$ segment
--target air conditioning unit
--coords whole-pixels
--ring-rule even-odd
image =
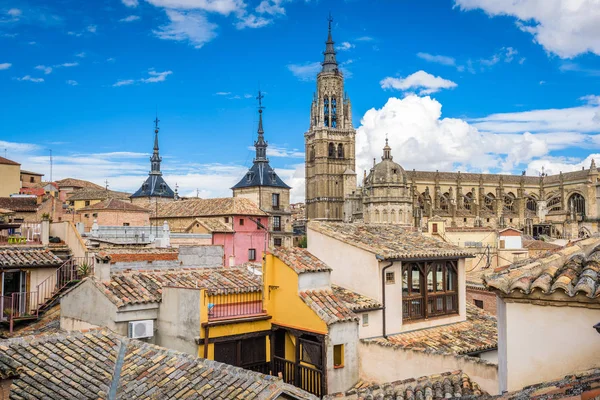
[[[141,321],[135,321],[129,322],[128,327],[128,337],[135,339],[148,338],[153,337],[154,333],[154,320],[143,320]]]

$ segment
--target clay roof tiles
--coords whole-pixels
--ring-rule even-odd
[[[55,182],[58,186],[60,188],[66,187],[85,188],[98,189],[105,190],[105,188],[101,186],[88,181],[72,178],[64,178],[66,179],[59,180]]]
[[[203,226],[208,232],[213,233],[233,233],[234,231],[231,226],[222,221],[222,218],[196,218],[195,220],[190,226],[194,224],[199,224]]]
[[[309,290],[301,292],[299,294],[302,300],[328,325],[341,322],[358,321],[358,317],[354,313],[346,304],[344,301],[337,297],[331,289],[323,289],[319,290]]]
[[[597,301],[600,297],[600,238],[592,238],[576,242],[569,246],[546,257],[535,260],[525,265],[520,264],[512,265],[507,268],[487,274],[483,278],[485,283],[488,287],[506,295],[516,292],[521,296],[527,297],[535,294],[550,295],[557,293],[561,295],[564,300],[577,300],[583,297]],[[560,300],[560,298],[553,298],[553,300]]]
[[[0,197],[0,208],[11,210],[15,212],[36,212],[38,208],[37,199],[34,197]]]
[[[291,268],[298,274],[302,273],[311,272],[331,271],[332,269],[322,261],[305,249],[296,247],[285,248],[281,247],[273,250],[273,254]]]
[[[101,189],[89,188],[84,188],[73,191],[69,195],[66,201],[85,200],[104,200],[114,198],[124,200],[129,200],[130,193],[113,191],[102,188]]]
[[[348,307],[355,312],[358,312],[368,310],[378,309],[382,307],[382,304],[378,301],[348,289],[335,285],[331,285],[334,293],[338,298],[345,302]]]
[[[0,157],[0,164],[9,165],[22,165],[16,162],[3,157]]]
[[[171,286],[215,290],[225,293],[239,291],[252,292],[262,290],[262,282],[260,277],[243,268],[179,268],[177,269],[127,272],[112,274],[109,282],[102,282],[91,278],[95,285],[118,307],[134,304],[160,302],[162,298],[162,286]]]
[[[44,248],[36,247],[26,248],[28,247],[2,247],[0,250],[0,268],[17,267],[31,267],[54,266],[60,266],[63,262],[62,260],[49,250]]]
[[[489,350],[497,348],[498,340],[497,322],[495,317],[467,302],[467,321],[408,332],[381,338],[366,340],[366,342],[427,352],[433,352],[441,354],[462,355]]]
[[[544,382],[528,386],[516,392],[510,392],[493,398],[501,400],[547,400],[570,399],[598,399],[600,395],[600,368],[593,369],[574,373],[553,381]]]
[[[396,225],[386,224],[340,223],[313,221],[307,226],[311,229],[351,245],[361,248],[385,259],[403,259],[449,257],[471,257],[470,253],[460,247],[426,236],[407,228]]]
[[[283,382],[280,378],[262,374],[214,361],[207,360],[139,341],[121,337],[107,330],[98,330],[85,333],[56,334],[39,337],[32,336],[0,341],[0,371],[13,371],[20,368],[20,377],[12,382],[11,398],[44,399],[93,399],[104,398],[127,399],[139,398],[148,399],[276,399],[282,392],[294,398],[316,400],[316,397]],[[5,368],[3,362],[6,358],[10,364]]]
[[[178,201],[158,203],[158,218],[192,217],[215,216],[229,215],[266,216],[267,214],[258,208],[256,204],[249,199],[238,197],[233,198],[192,199]],[[156,218],[153,209],[153,213],[152,217]]]
[[[123,201],[115,198],[109,198],[97,203],[93,204],[89,206],[84,207],[78,210],[78,212],[87,211],[99,211],[106,210],[128,212],[145,212],[149,213],[150,210],[133,204],[127,201]]]
[[[553,250],[562,248],[563,246],[558,245],[550,242],[546,242],[541,240],[523,240],[523,248],[526,248],[530,250]]]
[[[416,379],[412,378],[383,384],[364,382],[359,382],[351,389],[344,393],[338,393],[330,395],[324,397],[324,400],[345,399],[361,400],[374,399],[400,399],[413,400],[418,399],[439,400],[451,398],[478,398],[487,395],[479,386],[476,382],[472,381],[466,374],[461,371],[455,371],[434,375],[421,377]]]

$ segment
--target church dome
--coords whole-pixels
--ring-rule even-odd
[[[393,161],[393,157],[391,155],[391,149],[386,138],[386,144],[383,150],[384,150],[382,161],[374,165],[370,173],[367,178],[367,184],[372,185],[386,185],[390,184],[401,185],[406,185],[407,181],[407,177],[404,169],[397,163]]]

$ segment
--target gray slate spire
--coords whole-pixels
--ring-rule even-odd
[[[263,126],[262,113],[264,108],[262,105],[262,98],[264,97],[259,90],[257,99],[259,103],[259,111],[258,136],[257,140],[254,144],[256,151],[256,156],[254,162],[268,162],[266,155],[266,150],[268,146],[267,142],[264,139],[264,133]]]
[[[324,61],[322,64],[322,72],[338,72],[338,64],[336,58],[336,53],[334,47],[334,42],[332,38],[331,30],[331,26],[333,19],[330,13],[328,20],[328,38],[326,44],[326,49],[324,53]]]
[[[153,153],[152,157],[150,158],[151,164],[151,174],[155,174],[162,175],[160,168],[160,164],[162,159],[159,155],[158,135],[159,129],[158,124],[160,120],[156,116],[155,123],[155,135]]]

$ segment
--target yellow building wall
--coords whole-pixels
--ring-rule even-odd
[[[20,174],[20,165],[14,165],[0,164],[0,197],[8,197],[12,194],[18,194],[21,187]]]
[[[272,318],[272,323],[301,330],[324,334],[328,333],[327,326],[307,304],[303,302],[298,293],[298,274],[276,257],[271,254],[267,254],[265,270],[263,274],[263,279],[265,283],[264,291],[265,295],[264,307]]]
[[[96,204],[102,201],[103,200],[96,199],[94,200],[75,200],[73,206],[74,210],[78,210],[82,208],[87,206]],[[89,204],[86,205],[86,202],[89,201]]]

